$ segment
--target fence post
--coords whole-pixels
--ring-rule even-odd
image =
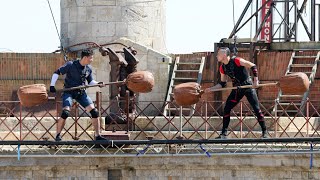
[[[309,122],[310,117],[308,116],[310,116],[309,111],[309,98],[306,99],[307,103],[307,108],[306,112],[307,120],[307,126],[306,124],[307,128],[307,132],[305,133],[307,133],[307,137],[309,137],[309,124],[310,120]]]
[[[242,123],[243,120],[242,115],[243,107],[243,103],[241,100],[240,105],[240,138],[242,138],[243,128],[243,121]]]
[[[102,116],[101,118],[101,114],[102,98],[102,92],[100,91],[96,91],[96,103],[99,114],[100,127],[100,131],[101,129],[105,130],[105,121],[104,123]]]
[[[205,101],[205,139],[208,139],[208,134],[207,136],[208,130],[208,123],[207,108],[207,101]]]
[[[277,136],[278,123],[277,120],[278,122],[277,113],[278,100],[276,97],[275,102],[275,109],[274,107],[275,111],[274,109],[275,113],[274,117],[275,115],[275,122],[274,133],[275,139]]]
[[[174,117],[173,120],[170,120],[171,118],[171,114],[170,116],[171,112],[170,110],[171,106],[170,108],[170,102],[166,102],[164,103],[168,103],[168,109],[168,114],[166,114],[167,112],[165,111],[164,110],[165,115],[164,113],[165,117],[168,117],[169,121],[171,121],[171,123],[170,122],[169,125],[168,124],[169,137],[170,139],[174,139],[173,138],[171,134],[171,124],[172,123],[174,123]]]
[[[178,134],[180,134],[178,139],[182,139],[183,138],[182,133],[182,115],[183,109],[182,111],[182,106],[180,106],[180,112],[179,110],[180,114],[179,112],[180,124],[180,131],[179,129],[180,133]]]
[[[20,120],[19,118],[20,130],[20,141],[22,141],[22,107],[21,102],[19,102],[20,110],[20,115],[19,113],[20,118],[19,116]]]
[[[75,140],[79,139],[77,137],[77,132],[78,118],[78,104],[76,101],[74,105],[75,105],[75,134],[73,139]]]
[[[130,118],[129,115],[130,101],[130,93],[127,89],[126,91],[125,100],[125,111],[127,118],[127,133],[129,130],[129,122]]]

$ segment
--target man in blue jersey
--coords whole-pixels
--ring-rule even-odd
[[[69,61],[59,68],[54,72],[51,81],[50,88],[50,92],[56,92],[55,85],[59,75],[64,75],[65,73],[64,88],[78,87],[77,86],[85,85],[87,80],[89,85],[100,84],[103,86],[103,83],[93,80],[92,73],[92,68],[89,64],[93,61],[93,50],[83,50],[81,53],[81,60]],[[99,115],[98,110],[94,106],[93,102],[90,97],[86,94],[85,89],[78,89],[80,90],[65,91],[62,95],[62,101],[63,107],[61,115],[57,122],[57,134],[55,140],[57,141],[61,141],[61,132],[65,124],[66,119],[70,116],[70,108],[72,105],[72,100],[75,99],[79,104],[85,108],[87,112],[90,112],[92,119],[92,124],[94,128],[96,137],[95,136],[95,140],[107,140],[100,135],[100,123],[98,119]]]
[[[231,78],[234,87],[246,85],[252,85],[256,88],[259,84],[257,68],[255,64],[242,58],[234,56],[231,57],[229,48],[221,48],[218,50],[217,57],[218,61],[223,64],[220,67],[221,81],[216,85],[210,88],[205,89],[206,93],[210,92],[215,89],[226,87],[227,75]],[[223,139],[227,138],[227,131],[230,121],[230,113],[233,108],[238,104],[241,99],[245,96],[252,107],[256,115],[258,122],[261,127],[262,131],[262,138],[267,138],[268,136],[263,114],[261,110],[260,110],[258,98],[256,92],[255,88],[245,88],[243,89],[236,89],[232,90],[232,91],[227,99],[226,104],[224,108],[223,122],[222,133],[216,138]],[[253,83],[250,77],[246,68],[251,69],[253,76]]]

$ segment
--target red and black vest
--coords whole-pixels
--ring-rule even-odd
[[[251,79],[245,67],[240,65],[240,58],[235,56],[233,56],[232,58],[231,56],[229,63],[227,64],[222,64],[220,67],[220,72],[229,76],[231,79],[233,83],[233,86],[249,85],[253,84],[252,83]]]

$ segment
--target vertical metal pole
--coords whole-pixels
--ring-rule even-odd
[[[127,89],[126,94],[125,100],[126,98],[125,102],[126,100],[125,104],[126,102],[126,108],[125,108],[127,119],[127,133],[129,130],[129,119],[130,121],[129,113],[130,99],[130,93]]]
[[[297,13],[298,9],[297,5],[297,1],[292,2],[294,3],[294,15],[295,19],[294,17],[295,21],[295,30],[294,28],[295,36],[295,43],[297,41],[298,27],[297,29],[298,25],[298,20]],[[290,39],[291,37],[291,31],[289,37]]]
[[[78,117],[78,103],[76,102],[74,103],[75,107],[75,131],[74,140],[78,139],[77,138],[77,131]]]
[[[179,135],[180,133],[180,138],[184,137],[182,135],[182,106],[180,106],[180,131]]]
[[[169,103],[165,101],[165,103],[168,103],[167,107],[168,105],[168,115],[166,110],[164,113],[166,114],[164,114],[168,119],[170,123],[168,125],[169,139],[172,139],[171,134],[171,124],[172,122],[170,118],[171,114],[170,116],[170,103]]]
[[[250,6],[252,2],[252,0],[248,0],[248,2],[245,7],[236,24],[234,27],[234,28],[228,38],[230,39],[231,38],[235,35],[236,31],[240,24],[247,11]]]
[[[309,98],[307,98],[307,107],[305,108],[307,108],[306,112],[307,120],[307,126],[306,124],[307,130],[307,137],[309,137],[309,118],[310,120],[309,115],[310,115],[309,112],[309,107],[310,103],[309,105],[310,101],[309,103]]]
[[[253,52],[254,54],[254,46],[252,42],[250,42],[249,53],[249,61],[256,63],[253,58],[254,57]]]
[[[208,123],[207,108],[207,99],[205,102],[205,139],[208,139],[208,134],[207,136],[208,130],[207,132],[208,128]]]
[[[258,12],[255,16],[256,20],[255,35],[257,32],[258,28],[259,24],[258,26],[259,21],[259,17]],[[256,0],[256,13],[259,8],[259,2],[262,0]],[[251,36],[250,38],[252,38]]]
[[[284,28],[284,36],[285,42],[291,41],[290,40],[289,35],[290,29],[289,25],[290,26],[289,20],[290,22],[289,15],[290,17],[289,12],[289,1],[285,1],[284,4],[284,9],[285,13],[284,11],[285,18],[284,16],[285,23],[283,24]]]
[[[243,103],[241,100],[240,105],[240,138],[242,138],[243,128],[243,124],[242,119],[243,121],[242,116],[243,107]]]
[[[320,42],[320,4],[317,4],[318,8],[318,39]]]
[[[100,128],[103,130],[105,130],[105,124],[102,117],[101,116],[101,111],[102,107],[101,109],[102,103],[102,93],[101,91],[97,91],[96,94],[96,101],[97,107],[99,114]]]
[[[315,41],[315,17],[316,19],[315,14],[315,0],[311,0],[311,41]]]
[[[275,128],[274,132],[275,130],[274,135],[276,138],[277,136],[278,123],[277,120],[277,112],[278,100],[276,97],[275,102],[275,109],[274,107],[275,111],[275,116],[274,114],[275,118],[275,127],[274,130]]]
[[[56,133],[58,128],[57,122],[59,119],[58,108],[58,104],[57,99],[55,96],[55,100],[56,112],[56,121],[55,119],[56,123]],[[54,135],[54,137],[55,137],[55,136]]]
[[[20,141],[22,141],[22,107],[21,102],[19,102],[20,110],[20,116],[19,114],[20,118],[19,120],[20,124],[19,122],[20,126]]]

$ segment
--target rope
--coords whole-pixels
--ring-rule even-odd
[[[63,48],[60,34],[59,33],[55,19],[53,13],[50,2],[48,1],[50,0],[47,0],[49,7],[52,17],[56,30],[59,40],[60,44],[61,52],[62,52],[64,56],[64,60],[65,62],[68,61],[68,57],[66,53]]]
[[[47,0],[50,10],[54,23],[57,33],[60,43],[61,45],[61,39],[57,26],[53,13],[49,0]]]

